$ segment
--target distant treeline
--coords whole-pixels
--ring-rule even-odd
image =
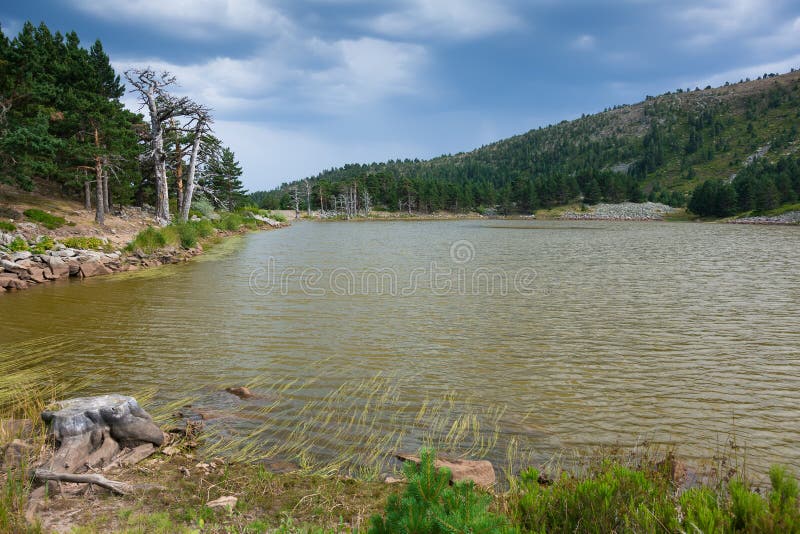
[[[741,212],[753,211],[762,212],[774,209],[784,204],[797,202],[800,197],[800,159],[796,155],[783,157],[773,163],[763,159],[757,160],[738,174],[732,181],[708,180],[694,190],[689,203],[689,209],[696,214],[703,216],[725,217]]]

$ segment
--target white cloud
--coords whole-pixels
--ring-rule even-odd
[[[586,51],[594,49],[596,44],[596,40],[594,36],[587,34],[583,34],[585,35],[581,35],[571,42],[571,47],[577,50]]]
[[[388,36],[404,38],[424,36],[460,39],[476,38],[518,28],[522,24],[521,19],[516,16],[499,0],[488,2],[480,0],[405,0],[399,9],[380,15],[369,21],[368,28]]]
[[[268,2],[252,0],[70,0],[75,7],[97,17],[116,20],[123,19],[131,19],[139,21],[141,26],[154,28],[176,35],[182,35],[197,39],[206,39],[214,36],[218,31],[243,32],[265,36],[275,36],[284,34],[292,29],[292,22]]]
[[[217,57],[193,64],[178,64],[155,58],[126,58],[113,64],[118,71],[148,66],[159,72],[168,71],[175,75],[180,85],[175,90],[211,107],[222,119],[245,111],[255,114],[273,111],[297,111],[339,115],[361,110],[366,112],[371,105],[377,104],[392,96],[419,93],[423,86],[421,72],[427,62],[427,52],[422,46],[368,38],[327,42],[316,39],[266,48],[250,58]],[[295,64],[292,58],[304,58]]]
[[[730,37],[737,35],[741,37],[748,35],[754,30],[762,29],[774,20],[777,3],[772,0],[712,0],[705,3],[698,3],[678,14],[679,22],[683,23],[689,29],[692,34],[686,43],[689,46],[709,46]]]
[[[754,79],[766,73],[784,73],[790,71],[791,68],[796,68],[800,67],[800,53],[782,60],[752,65],[744,67],[740,67],[711,75],[698,80],[690,81],[685,80],[675,85],[678,87],[704,87],[707,85],[714,87],[720,86],[727,82],[735,83],[742,79],[750,78]]]

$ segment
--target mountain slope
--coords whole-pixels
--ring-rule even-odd
[[[795,154],[800,138],[797,125],[800,118],[800,70],[781,75],[765,75],[760,79],[701,90],[673,92],[570,121],[534,130],[464,153],[443,156],[426,161],[409,160],[361,165],[353,164],[320,173],[308,181],[313,185],[312,208],[328,207],[350,190],[368,191],[373,204],[392,210],[412,207],[420,211],[452,210],[457,211],[496,206],[502,211],[525,211],[583,199],[587,202],[639,200],[646,196],[678,205],[685,204],[689,193],[699,184],[709,179],[728,180],[757,157],[771,158]],[[289,207],[295,182],[269,193],[256,193],[254,199],[272,207]]]

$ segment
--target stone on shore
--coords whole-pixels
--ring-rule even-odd
[[[92,258],[80,264],[80,274],[85,278],[109,274],[113,271],[107,267],[101,260]]]
[[[491,462],[484,460],[469,460],[436,458],[434,465],[437,469],[444,468],[449,468],[451,475],[451,482],[456,482],[469,480],[473,481],[476,485],[486,488],[493,486],[496,481],[496,476]],[[398,454],[397,458],[403,461],[410,461],[419,464],[421,459],[418,456],[406,454]]]

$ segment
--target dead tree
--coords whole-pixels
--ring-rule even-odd
[[[364,212],[364,217],[368,217],[372,208],[371,200],[372,200],[367,189],[365,188],[362,194],[362,204]]]
[[[186,97],[175,97],[166,90],[176,83],[176,78],[168,72],[157,74],[150,68],[144,69],[132,69],[125,72],[125,77],[139,95],[141,106],[148,109],[150,120],[150,139],[151,149],[150,154],[154,167],[157,200],[156,205],[156,222],[165,227],[170,221],[168,186],[166,170],[166,154],[164,148],[164,137],[165,125],[170,119],[180,116],[191,116],[201,107]]]
[[[299,187],[295,184],[292,189],[292,193],[291,194],[294,206],[295,215],[295,219],[299,219],[299,204],[300,200],[299,193]]]
[[[304,183],[306,192],[306,199],[307,203],[306,206],[307,216],[310,217],[311,215],[311,187],[308,178],[304,179]]]
[[[196,184],[196,173],[200,149],[202,141],[204,135],[210,132],[210,125],[212,121],[209,109],[199,105],[194,112],[190,125],[192,129],[193,139],[190,155],[190,160],[187,180],[181,201],[180,220],[184,222],[188,221],[189,213]]]

